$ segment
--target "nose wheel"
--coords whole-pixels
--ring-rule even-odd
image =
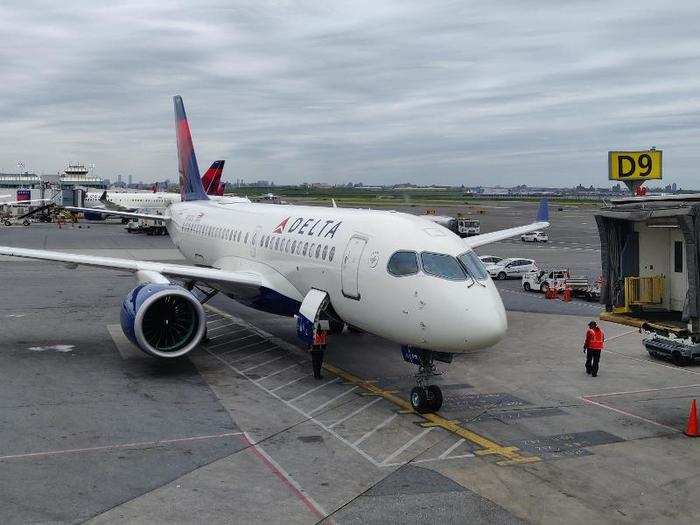
[[[443,402],[443,398],[441,390],[437,385],[430,385],[428,386],[417,386],[412,389],[410,399],[413,410],[419,413],[437,412],[441,407]]]

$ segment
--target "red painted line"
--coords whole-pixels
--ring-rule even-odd
[[[39,457],[43,456],[47,457],[66,454],[81,453],[108,450],[113,450],[124,449],[148,446],[154,446],[214,439],[242,435],[242,432],[231,432],[218,434],[198,436],[143,442],[136,442],[120,444],[81,448],[38,452],[0,456],[0,460],[13,459],[21,459]]]
[[[266,465],[267,468],[281,481],[284,486],[300,500],[309,511],[321,519],[326,518],[326,512],[309,496],[303,490],[291,477],[288,473],[284,472],[283,469],[274,463],[271,457],[250,440],[245,433],[239,437],[248,447],[251,452]]]

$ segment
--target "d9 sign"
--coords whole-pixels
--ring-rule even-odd
[[[647,150],[645,151],[610,151],[608,155],[609,157],[609,180],[628,181],[658,179],[662,178],[662,150]]]

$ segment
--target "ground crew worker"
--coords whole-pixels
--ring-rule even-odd
[[[321,379],[322,377],[321,371],[323,360],[323,354],[327,345],[327,330],[323,329],[319,322],[314,330],[313,340],[311,348],[311,352],[313,372],[315,379]]]
[[[596,377],[598,372],[601,353],[604,347],[605,336],[602,330],[595,321],[591,321],[588,325],[588,328],[583,348],[586,352],[586,363],[585,365],[587,374]]]

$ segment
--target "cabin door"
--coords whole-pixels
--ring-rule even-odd
[[[684,307],[688,288],[687,269],[685,253],[686,247],[682,231],[675,229],[670,231],[670,245],[669,286],[670,309],[673,311],[682,311]]]
[[[359,266],[362,254],[367,243],[367,239],[353,235],[348,244],[343,259],[341,269],[341,281],[343,296],[358,300],[360,299],[359,284]]]

